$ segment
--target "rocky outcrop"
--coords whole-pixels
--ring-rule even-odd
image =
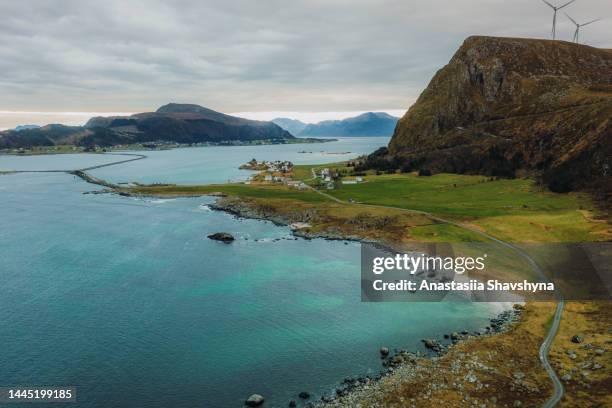
[[[567,191],[595,184],[609,183],[612,172],[612,51],[567,42],[529,39],[482,37],[469,37],[444,68],[438,71],[416,102],[398,123],[387,152],[379,152],[377,160],[384,156],[384,161],[404,170],[428,169],[434,172],[481,173],[496,176],[514,176],[522,171],[538,174],[553,191]]]
[[[209,235],[208,234],[208,239],[220,241],[226,243],[230,243],[234,241],[236,239],[229,233],[224,232],[220,232]]]
[[[249,396],[247,400],[245,401],[245,405],[249,407],[256,407],[262,405],[264,402],[264,397],[258,394],[254,394],[250,396]]]

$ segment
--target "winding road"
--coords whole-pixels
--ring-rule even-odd
[[[541,268],[525,251],[518,247],[484,232],[457,222],[445,219],[424,211],[391,206],[359,203],[341,200],[327,193],[317,189],[307,184],[308,188],[317,193],[331,200],[342,204],[376,208],[386,208],[408,212],[425,216],[432,220],[451,225],[477,234],[512,250],[526,260],[542,280],[547,281],[547,278]],[[549,399],[544,403],[543,408],[554,408],[564,395],[564,387],[549,361],[548,354],[559,328],[564,306],[564,300],[559,297],[552,323],[539,350],[539,358],[544,368],[552,382],[554,387],[553,393]],[[310,169],[314,178],[317,178],[314,169]]]

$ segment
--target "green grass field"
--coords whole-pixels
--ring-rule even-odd
[[[353,185],[343,185],[341,188],[328,192],[338,198],[345,200],[350,198],[359,202],[422,210],[433,213],[464,217],[479,217],[518,214],[526,214],[544,211],[548,213],[580,208],[581,202],[576,195],[564,195],[538,191],[531,180],[520,179],[488,181],[486,177],[449,174],[440,174],[428,177],[422,177],[412,174],[367,176],[364,183]]]
[[[367,175],[363,184],[345,185],[326,193],[344,201],[353,200],[360,203],[382,205],[424,211],[446,218],[469,223],[478,228],[500,238],[513,241],[586,241],[606,239],[610,231],[607,223],[591,219],[595,212],[593,204],[585,193],[558,194],[539,188],[531,179],[506,179],[492,180],[483,176],[441,174],[425,177],[414,174],[393,174],[389,175]],[[437,226],[412,230],[413,235],[437,235],[458,238],[462,235],[447,227]],[[298,166],[298,172],[310,174],[310,167],[322,168],[327,166]]]
[[[380,205],[427,212],[463,223],[502,239],[517,242],[549,242],[594,241],[610,239],[611,231],[606,221],[594,219],[595,209],[586,194],[556,194],[538,188],[532,179],[492,180],[482,176],[443,174],[425,177],[414,174],[393,174],[388,175],[367,175],[363,183],[342,186],[325,192],[343,201],[353,200],[358,203]],[[309,203],[321,203],[331,200],[311,190],[302,191],[279,185],[264,185],[226,184],[222,185],[188,186],[152,186],[132,188],[129,192],[156,195],[196,195],[217,192],[250,198],[294,200]],[[439,224],[413,227],[410,231],[412,238],[430,241],[463,241],[474,240],[475,234],[451,225]],[[311,178],[311,168],[335,167],[342,168],[343,164],[329,164],[325,165],[295,166],[293,178],[304,180]],[[347,209],[357,205],[347,203]]]

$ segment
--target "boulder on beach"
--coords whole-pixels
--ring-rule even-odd
[[[422,341],[424,344],[426,348],[433,349],[438,345],[437,341],[432,339],[423,339]]]
[[[245,401],[245,405],[249,407],[256,407],[262,405],[264,402],[264,397],[258,394],[253,394]]]
[[[583,338],[579,335],[574,335],[571,339],[572,342],[575,343],[581,343],[583,342]]]
[[[208,234],[208,238],[214,240],[220,241],[225,243],[229,243],[233,241],[234,241],[235,238],[229,233],[223,232],[220,232],[209,235]]]

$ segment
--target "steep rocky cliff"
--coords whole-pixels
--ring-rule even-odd
[[[479,37],[468,37],[447,65],[438,71],[416,102],[398,122],[385,159],[404,169],[426,168],[433,172],[479,173],[511,177],[524,171],[540,176],[553,191],[567,191],[587,186],[611,185],[612,161],[612,51],[567,42],[530,39]]]

